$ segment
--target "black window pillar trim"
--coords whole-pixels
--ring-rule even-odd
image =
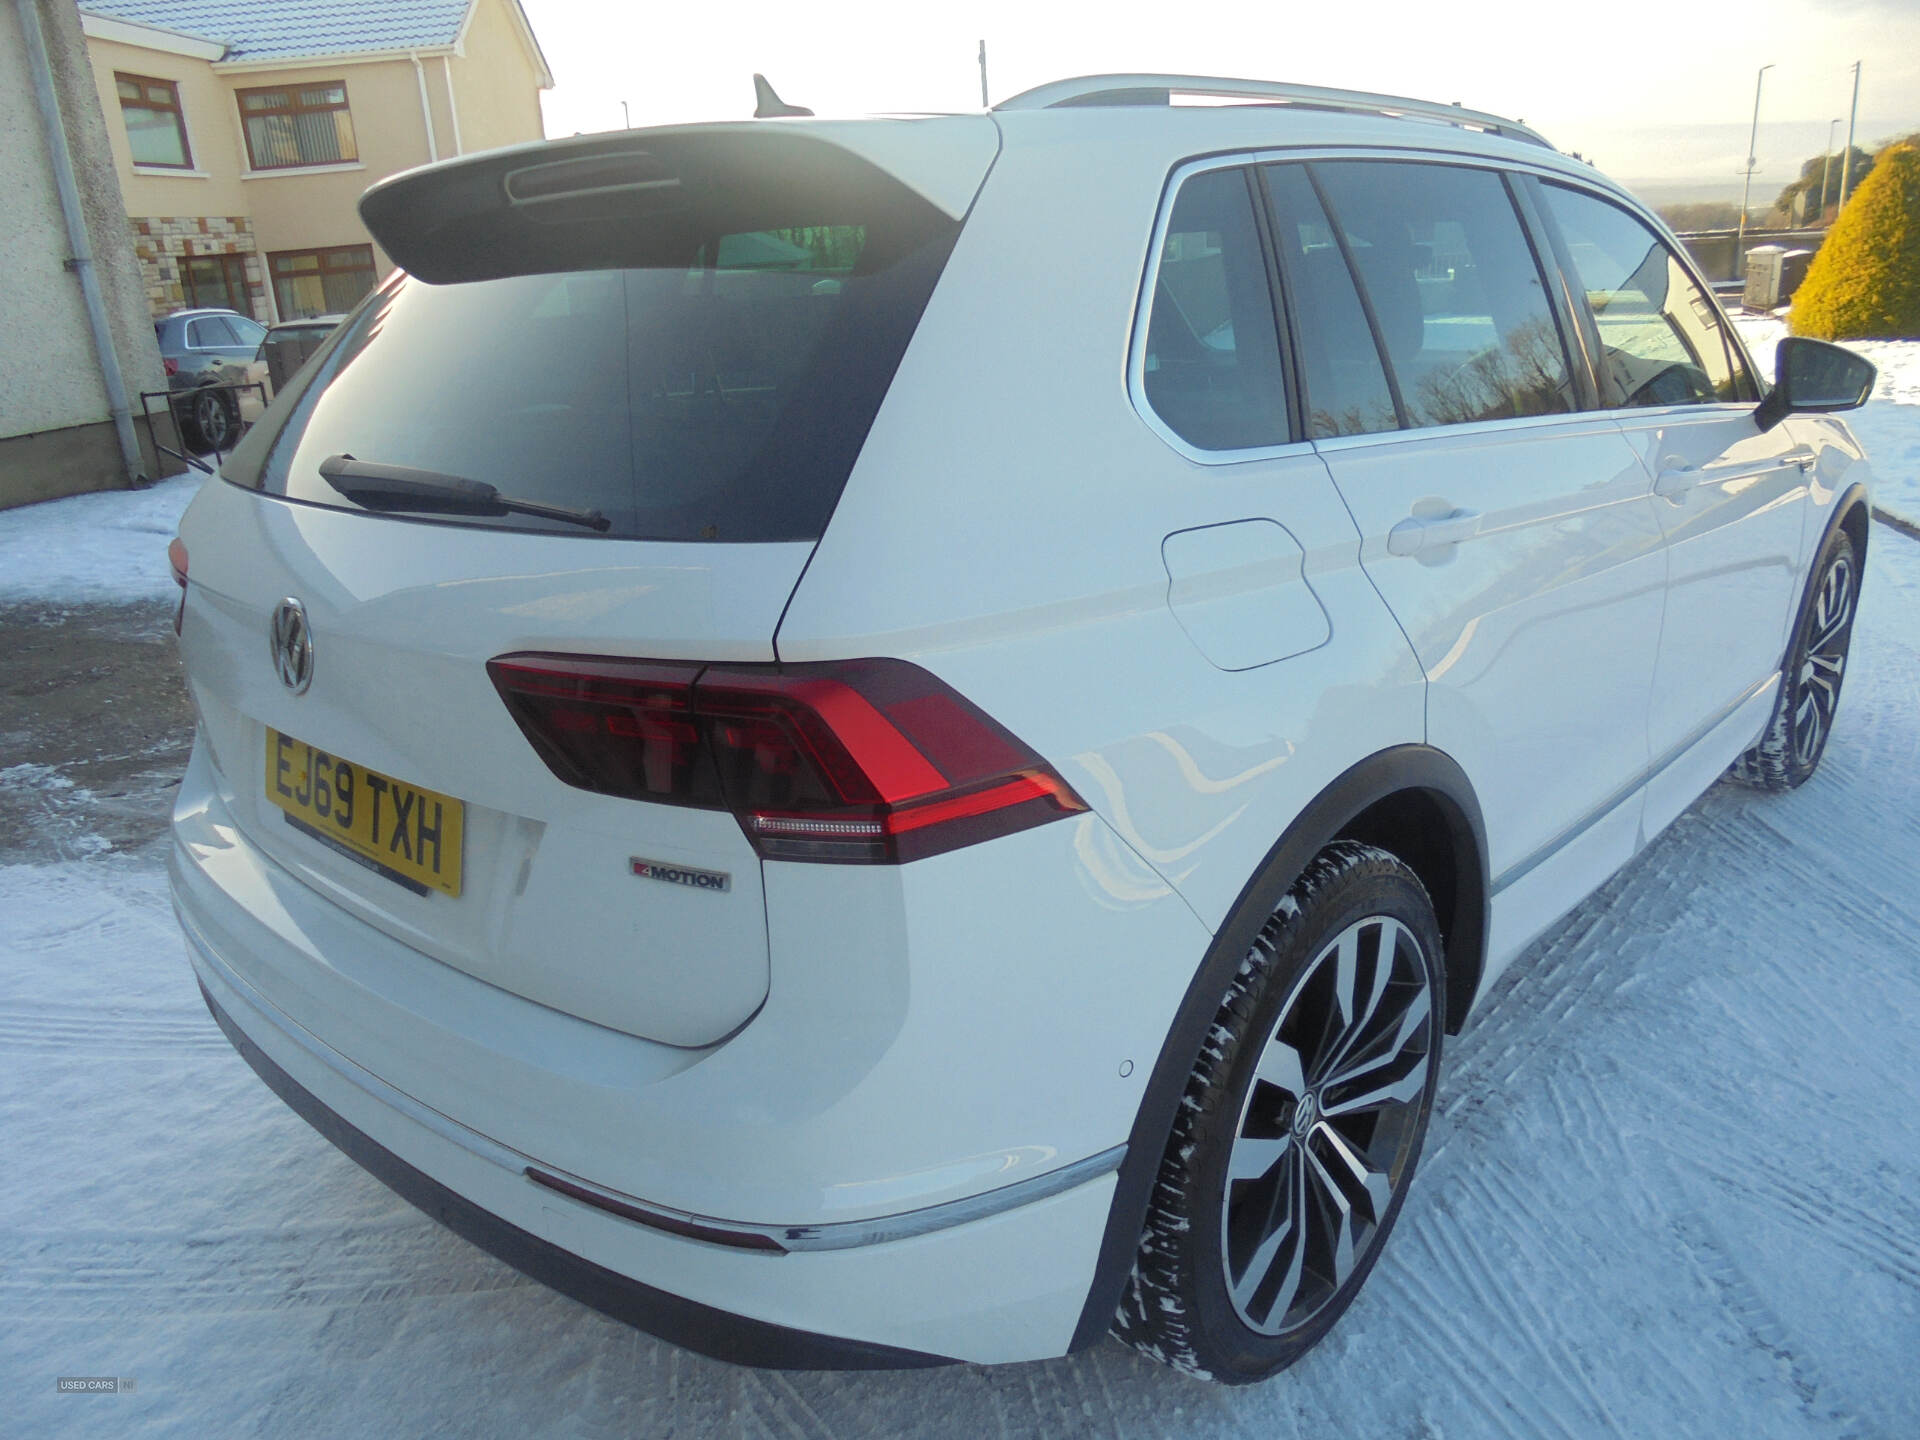
[[[1577,305],[1573,291],[1578,276],[1556,230],[1544,219],[1543,207],[1537,203],[1531,176],[1501,170],[1502,179],[1528,245],[1559,335],[1564,359],[1573,386],[1577,412],[1602,409],[1599,367],[1604,363],[1596,324],[1584,300],[1584,291]]]
[[[1319,179],[1316,162],[1304,162],[1305,173],[1327,219],[1331,233],[1354,286],[1380,359],[1383,372],[1394,407],[1399,430],[1412,428],[1398,378],[1365,279],[1356,262],[1339,214]]]
[[[1617,409],[1606,400],[1606,353],[1591,306],[1561,229],[1543,198],[1539,177],[1522,172],[1513,176],[1524,219],[1552,260],[1552,269],[1559,275],[1562,302],[1567,306],[1583,353],[1588,382],[1595,398],[1590,408],[1603,411]]]
[[[1263,255],[1271,304],[1276,325],[1290,443],[1299,443],[1309,439],[1304,377],[1300,361],[1298,320],[1279,256],[1280,249],[1274,227],[1274,210],[1265,177],[1266,165],[1252,164],[1243,167]]]

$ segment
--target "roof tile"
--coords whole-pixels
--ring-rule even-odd
[[[451,45],[457,37],[472,0],[86,0],[81,9],[103,17],[152,26],[228,44],[227,61],[314,57]]]

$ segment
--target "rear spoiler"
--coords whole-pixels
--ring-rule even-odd
[[[999,128],[985,115],[901,120],[828,121],[778,120],[614,132],[496,150],[409,171],[376,184],[360,198],[360,216],[396,266],[429,283],[452,283],[532,273],[686,264],[710,236],[823,222],[881,203],[897,211],[903,237],[935,234],[963,216],[998,151]]]

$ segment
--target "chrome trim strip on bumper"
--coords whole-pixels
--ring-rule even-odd
[[[1118,1170],[1128,1148],[1124,1143],[1077,1162],[984,1193],[905,1212],[863,1220],[795,1226],[766,1225],[717,1220],[642,1201],[545,1167],[528,1165],[526,1177],[538,1184],[627,1219],[689,1237],[743,1248],[786,1253],[840,1250],[914,1237],[965,1224],[1053,1196]]]
[[[681,1237],[769,1254],[849,1249],[913,1237],[979,1220],[1054,1196],[1118,1170],[1128,1149],[1125,1143],[1060,1168],[975,1195],[891,1215],[810,1225],[781,1225],[734,1221],[698,1215],[629,1196],[551,1167],[487,1137],[402,1092],[339,1053],[283,1015],[220,959],[191,915],[176,904],[176,912],[196,955],[222,984],[245,999],[280,1034],[340,1078],[442,1138],[545,1189],[628,1220]]]

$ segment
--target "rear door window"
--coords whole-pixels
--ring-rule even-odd
[[[195,348],[233,348],[240,344],[239,338],[223,317],[209,316],[195,319],[189,322],[189,345]]]
[[[1545,280],[1501,176],[1490,170],[1448,165],[1352,161],[1313,164],[1310,168],[1331,219],[1338,223],[1389,359],[1408,426],[1434,426],[1569,412],[1577,408],[1567,351],[1548,299]]]
[[[1245,170],[1225,169],[1196,174],[1182,183],[1170,216],[1157,268],[1143,358],[1142,383],[1147,405],[1180,439],[1205,450],[1232,450],[1285,444],[1290,440],[1272,295]]]
[[[397,272],[350,317],[303,384],[278,431],[235,453],[227,478],[308,502],[355,509],[318,471],[334,455],[484,482],[508,497],[605,515],[613,537],[689,541],[774,541],[819,537],[957,235],[958,221],[929,222],[921,205],[905,224],[883,203],[833,221],[698,233],[690,225],[674,262],[613,269],[569,269],[432,285]],[[591,531],[528,515],[414,514],[407,519],[591,535]]]
[[[1549,183],[1540,186],[1548,212],[1558,229],[1596,323],[1602,347],[1602,404],[1614,408],[1753,401],[1758,392],[1725,328],[1718,306],[1649,227],[1619,207],[1586,193]]]
[[[1316,438],[1394,430],[1400,423],[1385,369],[1345,259],[1302,164],[1267,166],[1265,176],[1282,276],[1288,295],[1305,398],[1307,435]]]

